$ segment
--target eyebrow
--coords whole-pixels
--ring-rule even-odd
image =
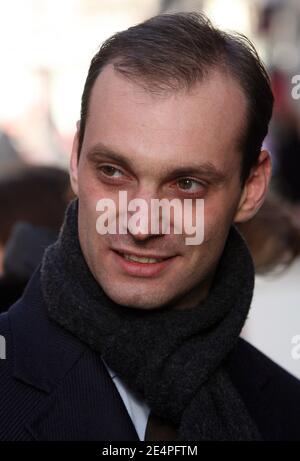
[[[213,183],[218,184],[224,182],[226,178],[226,174],[218,169],[210,162],[205,162],[199,165],[195,164],[182,166],[183,167],[177,167],[169,172],[168,177],[172,179],[180,176],[201,175],[203,176]],[[90,148],[87,153],[88,160],[94,163],[101,160],[115,161],[119,165],[126,169],[133,170],[133,162],[126,156],[117,152],[101,143],[98,143]]]
[[[88,160],[92,162],[95,162],[101,159],[104,160],[110,160],[114,161],[120,165],[127,169],[132,169],[133,167],[132,162],[125,156],[119,153],[118,153],[102,144],[103,143],[98,143],[90,149],[88,150],[87,155]]]

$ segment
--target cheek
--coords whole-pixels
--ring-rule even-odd
[[[83,202],[88,209],[95,211],[96,209],[97,202],[102,199],[107,198],[114,200],[117,205],[118,201],[118,189],[114,190],[101,182],[101,180],[97,177],[97,173],[86,163],[83,163],[80,169],[79,168],[78,185],[79,192],[78,195],[79,199]]]
[[[93,173],[87,166],[84,162],[79,168],[78,177],[78,192],[79,199],[87,205],[91,203],[96,206],[98,191],[98,182]]]
[[[84,168],[82,167],[80,171],[78,185],[79,183],[79,233],[81,245],[91,268],[93,269],[95,265],[95,255],[98,255],[97,250],[99,251],[107,246],[107,236],[101,235],[97,232],[96,226],[99,213],[96,208],[98,200],[109,197],[105,189],[97,178],[93,171],[88,168]],[[114,198],[110,196],[109,198]]]
[[[90,234],[96,227],[96,221],[99,214],[96,209],[98,201],[106,196],[105,192],[102,187],[100,182],[96,176],[94,171],[86,164],[88,163],[83,162],[79,169],[78,182],[78,193],[80,212],[80,217],[82,221],[82,227],[92,226],[92,229],[86,229]]]
[[[206,208],[205,212],[204,233],[204,240],[200,245],[193,247],[187,248],[186,253],[190,262],[190,270],[193,278],[198,273],[198,277],[202,277],[206,274],[210,273],[219,259],[222,252],[232,220],[231,216],[231,212],[218,204],[209,204]]]
[[[97,190],[95,179],[90,175],[89,175],[87,171],[82,169],[80,172],[78,180],[79,217],[79,231],[81,243],[86,246],[93,242],[96,237],[96,224],[97,216],[96,205],[99,198],[99,194]]]
[[[205,201],[204,205],[205,223],[205,227],[208,234],[212,231],[217,234],[227,232],[233,221],[239,201],[240,195],[239,187],[231,187],[225,188],[212,196]]]

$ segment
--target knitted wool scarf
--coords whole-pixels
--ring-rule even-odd
[[[245,242],[233,226],[230,231],[208,297],[195,308],[184,310],[157,309],[147,310],[121,306],[112,301],[104,292],[91,273],[83,256],[78,237],[78,203],[76,199],[69,205],[58,240],[46,250],[42,264],[42,289],[50,318],[73,334],[95,351],[99,353],[109,367],[114,370],[136,395],[144,400],[155,415],[177,428],[178,440],[184,441],[241,440],[259,440],[260,436],[224,366],[224,360],[235,345],[247,316],[252,297],[254,282],[253,263]]]

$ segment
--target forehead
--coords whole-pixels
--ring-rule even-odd
[[[128,80],[113,69],[112,65],[108,65],[97,78],[91,93],[84,141],[83,152],[99,142],[125,154],[139,162],[155,161],[158,168],[169,162],[179,164],[190,160],[209,161],[225,168],[240,160],[237,148],[237,141],[245,125],[247,104],[246,99],[237,82],[221,71],[214,71],[202,82],[195,84],[192,89],[171,92],[159,95],[147,90],[139,83]]]

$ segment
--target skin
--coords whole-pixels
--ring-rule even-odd
[[[84,256],[92,274],[110,298],[121,305],[142,309],[187,309],[195,307],[207,295],[232,222],[245,222],[258,211],[264,200],[270,178],[271,166],[268,152],[262,151],[257,165],[253,168],[245,185],[241,188],[240,177],[242,154],[238,149],[238,140],[246,119],[246,99],[237,82],[223,73],[214,70],[205,81],[195,84],[192,89],[158,95],[150,92],[137,82],[130,81],[115,71],[111,65],[107,65],[98,77],[92,89],[83,145],[78,159],[78,130],[74,138],[70,166],[71,184],[74,192],[79,198],[79,239]],[[152,234],[98,235],[95,224],[99,214],[96,210],[96,202],[105,196],[117,201],[119,190],[127,190],[128,200],[139,197],[148,201],[152,198],[204,199],[205,221],[204,242],[200,245],[185,245],[185,235]],[[121,268],[112,249],[126,249],[138,254],[172,256],[172,263],[155,276],[143,277],[130,275]],[[108,157],[108,150],[118,154],[122,159]],[[185,168],[183,174],[178,173],[178,168]]]

